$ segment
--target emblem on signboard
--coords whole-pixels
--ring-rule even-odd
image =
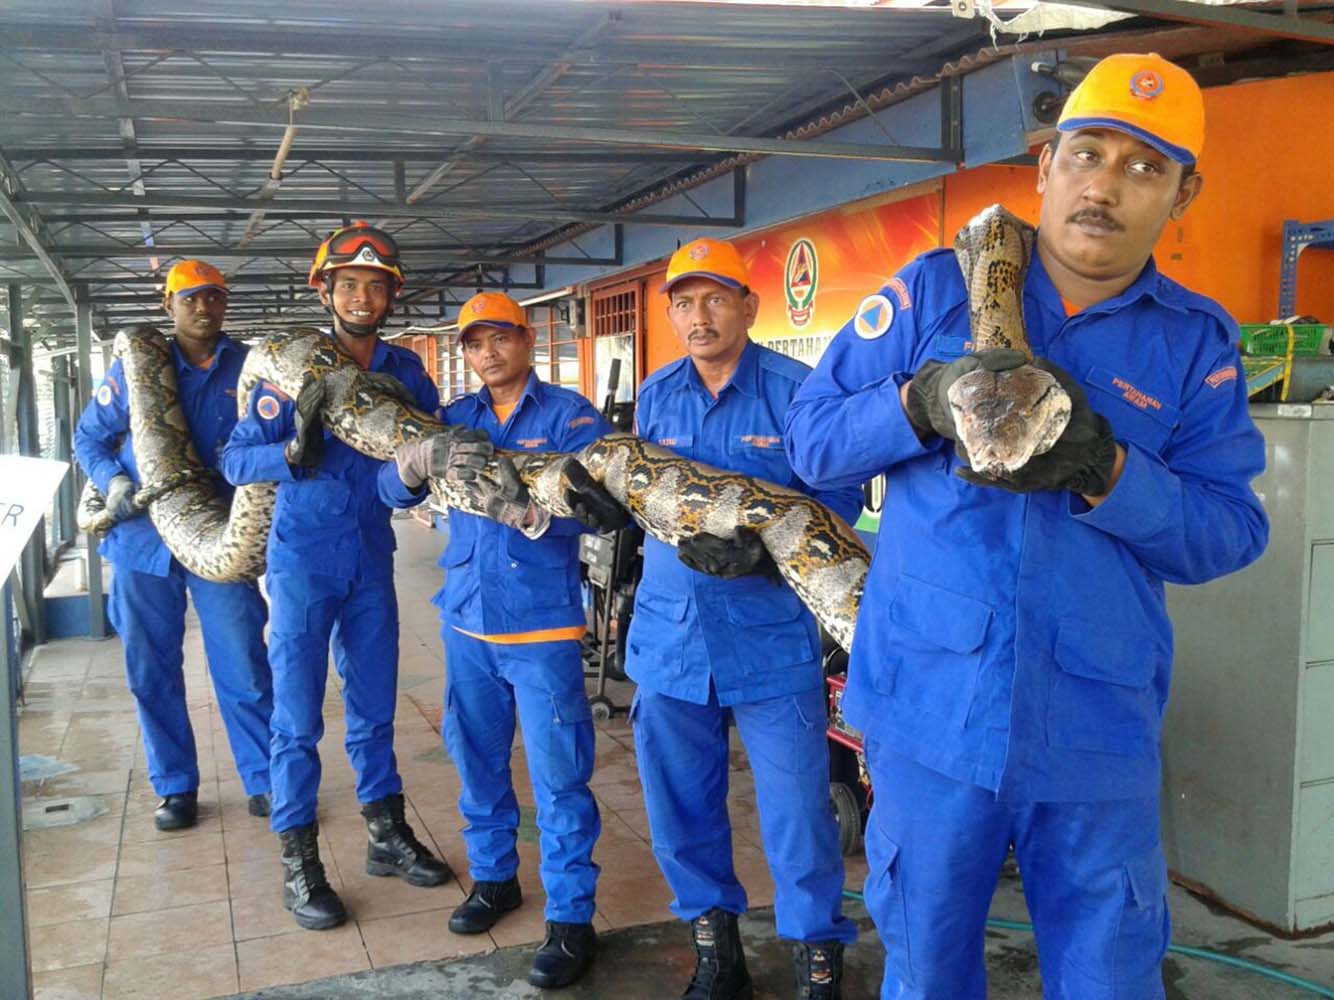
[[[815,297],[818,285],[818,258],[814,244],[808,238],[800,238],[794,242],[787,257],[784,275],[784,282],[788,316],[791,326],[799,329],[807,325],[813,316]]]

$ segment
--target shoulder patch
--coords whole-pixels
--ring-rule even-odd
[[[889,280],[887,287],[894,295],[898,303],[899,309],[904,310],[910,309],[912,306],[911,296],[906,285],[900,277],[896,276]]]
[[[1217,389],[1227,382],[1236,380],[1239,376],[1235,365],[1229,365],[1217,369],[1205,377],[1204,381],[1211,389]]]
[[[854,318],[853,328],[858,337],[868,340],[877,339],[887,332],[894,318],[894,307],[884,295],[878,293],[865,297],[857,308]]]
[[[278,400],[275,396],[266,393],[260,396],[256,403],[256,411],[260,417],[266,420],[272,420],[277,417],[280,411],[280,404]]]
[[[568,424],[569,429],[574,429],[580,427],[594,424],[595,418],[590,415],[583,415],[570,420]]]
[[[96,393],[96,399],[99,405],[106,406],[110,404],[112,400],[112,389],[110,384],[104,382],[98,389]]]

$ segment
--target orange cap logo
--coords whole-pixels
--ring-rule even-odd
[[[464,304],[460,311],[458,332],[461,337],[471,326],[482,324],[511,328],[526,327],[527,323],[525,310],[509,296],[499,292],[487,291],[476,294]]]
[[[735,246],[727,241],[702,238],[683,245],[675,252],[670,259],[661,292],[666,293],[678,281],[691,277],[705,277],[732,288],[740,288],[748,285],[749,279],[747,266]]]
[[[178,262],[169,271],[165,285],[163,303],[167,303],[168,298],[174,294],[181,295],[189,295],[208,287],[228,291],[225,277],[220,270],[207,262],[191,259]]]
[[[1152,99],[1156,97],[1162,92],[1164,84],[1162,78],[1157,73],[1150,70],[1142,70],[1132,77],[1130,83],[1130,89],[1133,96],[1143,99]]]

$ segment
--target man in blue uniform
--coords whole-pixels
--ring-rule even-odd
[[[383,463],[359,453],[321,430],[318,413],[322,402],[320,383],[312,382],[295,401],[267,382],[257,387],[223,454],[223,472],[232,483],[278,482],[278,490],[268,547],[266,584],[272,611],[269,644],[275,699],[272,723],[273,829],[281,838],[284,869],[284,903],[304,929],[325,929],[342,923],[346,912],[326,878],[318,853],[316,814],[320,767],[317,745],[323,733],[322,713],[330,640],[343,687],[346,727],[345,747],[357,776],[356,790],[369,831],[367,870],[371,875],[398,876],[417,886],[435,886],[447,880],[451,871],[417,840],[404,815],[404,801],[393,749],[399,634],[393,574],[394,537],[388,508],[378,498],[376,480]],[[366,370],[398,379],[420,409],[432,413],[439,404],[437,391],[414,352],[382,342],[377,334],[403,284],[396,243],[388,234],[360,222],[335,232],[318,249],[309,279],[332,316],[331,337]],[[450,463],[471,458],[456,439],[442,449],[430,474],[445,474]],[[474,447],[483,461],[491,448],[484,441]]]
[[[1159,824],[1159,736],[1173,649],[1162,584],[1200,583],[1243,567],[1262,553],[1269,526],[1249,482],[1263,470],[1264,445],[1249,416],[1234,323],[1217,304],[1158,274],[1150,253],[1165,224],[1181,217],[1201,187],[1194,166],[1204,135],[1202,95],[1188,73],[1155,55],[1117,55],[1096,65],[1064,106],[1058,139],[1040,155],[1037,190],[1043,195],[1036,249],[1023,290],[1028,340],[1040,363],[1064,385],[1073,402],[1069,426],[1055,446],[1004,481],[975,476],[951,445],[954,423],[941,402],[952,379],[973,367],[1014,368],[1016,358],[966,356],[969,308],[958,265],[948,250],[924,254],[868,300],[836,338],[788,412],[788,451],[798,472],[823,486],[851,485],[884,471],[888,478],[879,540],[863,599],[842,710],[863,732],[875,796],[867,834],[866,901],[888,950],[882,998],[984,998],[983,928],[1001,864],[1013,846],[1035,926],[1045,996],[1083,1000],[1162,998],[1161,962],[1171,934]]]
[[[509,768],[516,716],[521,720],[536,804],[548,935],[535,957],[528,981],[542,988],[562,987],[579,979],[593,958],[596,940],[592,924],[597,867],[590,858],[601,824],[588,783],[594,765],[594,733],[585,692],[579,641],[586,629],[580,594],[577,537],[584,528],[605,531],[625,526],[628,517],[611,496],[585,476],[573,504],[582,523],[556,518],[537,539],[491,520],[451,509],[448,544],[439,564],[446,569],[444,586],[434,599],[441,613],[448,679],[443,726],[444,740],[462,780],[459,808],[467,822],[464,832],[474,886],[449,920],[451,932],[481,934],[521,903],[516,842],[520,815]],[[535,338],[522,307],[501,292],[481,292],[464,304],[459,317],[459,335],[465,358],[485,387],[455,400],[441,411],[444,422],[484,431],[495,446],[516,451],[575,452],[612,430],[583,395],[539,380],[530,363]],[[425,483],[399,465],[381,470],[381,496],[393,506],[411,506],[424,498]]]
[[[763,842],[774,880],[777,933],[795,942],[797,996],[827,999],[840,997],[843,947],[855,937],[855,926],[840,912],[844,875],[836,825],[828,801],[828,754],[818,628],[796,594],[776,577],[776,569],[754,530],[740,528],[731,539],[701,533],[685,540],[675,549],[649,537],[644,544],[644,569],[628,638],[627,671],[639,685],[631,714],[655,857],[676,897],[671,910],[691,923],[698,961],[685,1000],[728,1000],[752,995],[736,922],[747,901],[733,868],[727,793],[729,716],[734,720],[751,763]],[[759,304],[738,251],[726,242],[701,238],[678,249],[669,262],[664,290],[669,294],[668,317],[688,355],[650,375],[640,388],[636,420],[639,436],[689,458],[808,492],[850,522],[861,508],[857,486],[814,492],[794,473],[783,450],[783,415],[809,368],[749,340]]]
[[[215,584],[187,572],[171,555],[144,510],[133,501],[140,482],[130,431],[127,387],[119,359],[113,363],[74,432],[77,458],[119,519],[98,549],[114,567],[109,615],[124,644],[128,685],[136,701],[150,779],[162,801],[155,812],[155,826],[164,831],[195,825],[199,778],[195,741],[187,713],[182,653],[187,590],[200,619],[208,665],[220,711],[252,815],[269,815],[268,723],[272,709],[272,685],[263,639],[267,611],[256,583]],[[228,300],[225,277],[215,267],[196,259],[176,263],[168,274],[163,306],[174,324],[172,352],[180,403],[197,454],[208,467],[217,469],[219,452],[237,421],[236,387],[246,350],[221,332]]]

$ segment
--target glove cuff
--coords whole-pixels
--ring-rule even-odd
[[[1096,437],[1089,459],[1085,466],[1072,476],[1068,488],[1073,492],[1086,496],[1100,497],[1106,495],[1110,488],[1111,476],[1115,466],[1117,444],[1113,430],[1108,420],[1101,414],[1093,413]]]
[[[906,394],[905,413],[909,423],[920,442],[925,445],[937,436],[931,421],[931,404],[928,397],[935,389],[935,380],[928,380],[930,384],[925,389],[920,385],[916,376],[909,382]]]

